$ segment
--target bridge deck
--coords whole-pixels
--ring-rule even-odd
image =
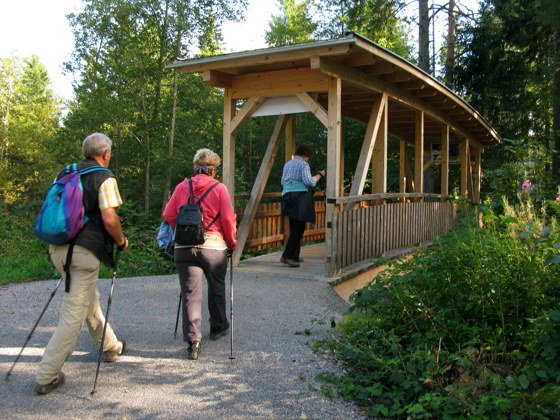
[[[325,258],[326,254],[326,245],[323,243],[306,246],[302,246],[300,256],[304,261],[300,263],[300,267],[294,268],[280,262],[282,251],[256,257],[241,261],[238,267],[233,269],[236,270],[254,272],[261,272],[269,274],[276,274],[280,276],[299,277],[322,280],[326,278],[325,274],[326,270]]]

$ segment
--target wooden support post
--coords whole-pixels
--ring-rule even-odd
[[[242,109],[232,118],[230,128],[231,134],[234,134],[237,130],[253,113],[257,111],[260,106],[262,105],[266,98],[264,97],[250,97],[244,105]]]
[[[340,167],[342,115],[341,114],[341,99],[342,81],[338,78],[330,78],[328,84],[328,139],[327,162],[327,197],[337,198],[340,189]],[[334,274],[337,251],[336,244],[338,240],[337,230],[333,224],[334,214],[336,210],[335,204],[326,202],[326,218],[327,226],[325,234],[325,239],[327,247],[327,253],[326,270],[327,276],[333,276]]]
[[[424,173],[423,169],[424,139],[424,111],[415,111],[415,192],[422,193],[424,190]],[[421,198],[419,201],[423,201]]]
[[[345,169],[344,162],[344,142],[345,138],[344,133],[344,122],[342,119],[341,123],[340,136],[340,151],[339,160],[340,160],[339,167],[339,172],[340,170],[339,177],[340,181],[338,195],[340,196],[344,196],[344,167]],[[344,207],[342,204],[337,206],[337,211],[342,211]]]
[[[415,192],[415,186],[414,177],[410,163],[409,156],[408,142],[407,144],[406,142],[405,153],[406,156],[405,161],[406,185],[406,191],[409,192]]]
[[[285,163],[292,159],[292,157],[295,153],[296,147],[296,116],[292,113],[288,118],[286,125],[285,136],[285,149],[284,147]],[[284,246],[286,245],[290,235],[290,230],[289,219],[287,216],[283,216],[283,222]]]
[[[372,153],[372,177],[373,193],[387,193],[387,158],[388,124],[388,99],[387,95],[383,95],[383,104],[381,108],[383,109],[380,123]]]
[[[408,157],[408,145],[406,141],[400,138],[400,154],[399,177],[399,192],[402,193],[410,192],[407,189],[407,181],[409,182],[411,181],[407,179],[408,175],[406,169],[407,169]],[[403,198],[402,201],[404,203],[406,202],[406,198]]]
[[[375,101],[371,110],[369,120],[361,150],[356,169],[351,188],[350,195],[362,195],[364,186],[373,151],[376,141],[380,125],[381,125],[384,108],[386,102],[387,95],[384,94],[379,96]]]
[[[224,89],[224,118],[223,141],[223,175],[222,173],[223,182],[227,188],[233,204],[234,203],[235,191],[235,135],[231,129],[232,121],[236,113],[236,100],[232,99],[232,94],[231,89]]]
[[[276,125],[273,132],[251,192],[251,196],[246,206],[237,234],[237,246],[233,256],[233,264],[237,266],[239,261],[248,236],[250,227],[256,214],[259,203],[263,193],[274,162],[282,135],[289,117],[285,115],[280,115],[277,120]]]
[[[475,202],[474,193],[473,170],[473,164],[471,158],[471,148],[469,144],[467,147],[467,181],[468,194],[468,198],[471,202]]]
[[[468,148],[468,140],[462,137],[460,145],[460,161],[461,167],[460,190],[460,197],[467,199],[468,197],[468,166],[470,166]]]
[[[449,191],[449,150],[450,128],[447,124],[442,126],[441,141],[441,151],[440,155],[441,159],[441,195],[448,195]],[[442,199],[442,201],[446,201],[446,199]]]
[[[480,203],[480,196],[481,174],[481,148],[473,149],[474,155],[474,167],[473,171],[474,175],[473,179],[474,187],[474,199],[476,203]]]

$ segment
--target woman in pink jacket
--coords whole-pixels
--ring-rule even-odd
[[[191,180],[196,203],[211,186],[217,184],[202,201],[201,205],[204,215],[204,224],[207,228],[215,218],[215,220],[208,230],[204,244],[193,246],[175,243],[174,259],[178,268],[183,306],[183,340],[189,343],[188,353],[189,359],[197,360],[200,352],[203,337],[202,322],[203,275],[208,281],[208,304],[210,316],[210,339],[215,340],[226,334],[230,327],[226,314],[225,278],[227,271],[227,261],[228,251],[233,251],[236,246],[236,217],[228,191],[225,185],[215,179],[217,166],[221,163],[220,156],[208,149],[201,149],[196,152],[193,161],[196,175]],[[185,178],[176,188],[164,211],[164,219],[175,228],[177,216],[182,206],[187,203],[189,196],[189,179]]]

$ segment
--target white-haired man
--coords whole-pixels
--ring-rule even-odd
[[[35,389],[38,394],[46,394],[65,383],[65,378],[62,369],[64,363],[71,355],[82,325],[85,320],[97,349],[100,347],[105,319],[99,303],[99,293],[96,286],[101,263],[109,267],[113,266],[113,248],[115,244],[125,251],[128,247],[128,241],[122,230],[117,212],[122,202],[115,177],[110,170],[96,170],[81,176],[84,193],[83,203],[88,221],[72,242],[73,251],[69,252],[70,243],[60,246],[49,245],[50,257],[56,268],[67,281],[58,325],[50,340],[39,365]],[[108,168],[111,157],[111,139],[104,134],[95,133],[86,137],[82,146],[85,159],[77,165],[79,170],[94,167]],[[103,346],[106,362],[114,361],[125,350],[125,340],[119,340],[108,323]],[[70,267],[65,267],[68,258]],[[62,171],[57,178],[64,176]]]

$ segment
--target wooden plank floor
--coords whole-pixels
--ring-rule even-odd
[[[325,243],[321,243],[307,246],[302,246],[300,256],[304,261],[300,263],[300,267],[294,268],[280,262],[282,251],[264,255],[248,259],[241,261],[238,267],[234,268],[234,270],[253,272],[260,272],[272,275],[276,274],[280,276],[297,277],[307,278],[321,280],[325,279],[326,265],[326,247]]]

